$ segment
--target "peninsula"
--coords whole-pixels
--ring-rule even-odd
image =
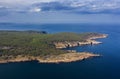
[[[30,30],[28,31],[0,31],[0,63],[17,62],[31,61],[36,60],[40,62],[41,63],[52,63],[69,62],[78,61],[92,57],[100,56],[99,54],[95,54],[87,52],[77,52],[74,50],[62,50],[62,48],[66,48],[71,47],[85,45],[91,44],[91,45],[95,44],[99,44],[103,42],[96,41],[95,39],[104,38],[108,37],[107,36],[106,34],[94,33],[75,33],[67,32],[63,33],[49,34],[47,32],[43,31],[34,31]]]

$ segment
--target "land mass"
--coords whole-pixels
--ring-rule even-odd
[[[37,60],[38,61],[41,63],[52,63],[69,62],[78,61],[92,57],[100,56],[99,54],[95,54],[87,52],[77,52],[74,50],[62,50],[62,48],[66,48],[71,47],[85,45],[91,44],[91,45],[95,44],[99,44],[103,42],[96,41],[95,39],[104,38],[108,37],[107,36],[106,34],[94,33],[79,33],[81,34],[74,33],[70,33],[68,32],[64,33],[48,34],[47,32],[43,31],[33,31],[29,30],[31,31],[0,31],[0,63],[16,62],[29,61]]]

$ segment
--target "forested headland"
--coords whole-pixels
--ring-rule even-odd
[[[99,37],[103,36],[103,34],[95,33],[74,33],[66,32],[62,33],[48,34],[47,32],[43,31],[34,31],[31,30],[27,31],[0,31],[0,60],[7,60],[15,58],[19,56],[24,57],[31,57],[29,56],[36,57],[44,57],[55,56],[68,53],[72,53],[69,51],[65,50],[57,49],[54,43],[65,42],[76,42],[74,41],[84,42],[88,39],[95,37],[96,37],[100,38]]]

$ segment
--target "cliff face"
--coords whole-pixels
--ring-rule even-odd
[[[76,41],[72,42],[66,42],[68,41],[64,42],[60,42],[54,43],[55,47],[58,48],[63,48],[72,47],[84,45],[88,45],[92,44],[90,45],[97,44],[103,43],[98,41],[93,40],[89,40],[85,42],[80,42],[78,41],[74,42]]]
[[[92,45],[97,44],[101,44],[102,42],[97,41],[94,39],[106,38],[108,36],[106,34],[102,34],[97,36],[92,36],[86,39],[85,42],[77,41],[73,41],[69,42],[71,41],[59,42],[54,42],[54,44],[56,48],[61,48],[59,49],[63,48],[72,47],[84,45],[90,45],[91,44]]]
[[[108,35],[106,34],[99,34],[101,35],[92,36],[87,39],[89,39],[93,40],[103,38],[107,38]]]

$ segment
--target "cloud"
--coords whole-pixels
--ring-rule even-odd
[[[8,14],[9,12],[8,8],[3,6],[0,6],[0,16],[4,16]]]
[[[35,7],[35,8],[30,9],[30,12],[40,12],[41,10],[41,8],[39,8]]]
[[[38,7],[42,9],[42,11],[53,11],[66,10],[71,10],[73,8],[67,5],[68,4],[63,4],[59,2],[49,2],[47,3],[41,3],[33,4],[33,8],[34,6],[37,7]]]
[[[67,12],[86,14],[96,14],[101,13],[99,14],[104,13],[108,14],[110,13],[115,14],[113,13],[118,14],[120,13],[120,0],[108,0],[110,1],[106,0],[28,0],[30,1],[26,0],[1,0],[0,2],[0,6],[3,6],[8,8],[4,10],[6,11],[7,9],[10,12],[23,12],[21,13],[28,12],[37,12],[52,11],[58,11]],[[2,11],[4,12],[3,8]]]
[[[22,5],[23,4],[28,5],[33,3],[42,2],[47,2],[56,1],[54,0],[1,0],[0,3],[5,3],[14,5],[18,4],[16,5],[21,4]]]
[[[120,11],[120,1],[118,0],[110,0],[109,2],[105,0],[83,0],[85,1],[77,0],[69,0],[71,1],[61,0],[63,1],[59,1],[49,2],[37,3],[33,4],[33,7],[37,7],[41,8],[42,11],[65,11],[77,13],[119,13]]]

